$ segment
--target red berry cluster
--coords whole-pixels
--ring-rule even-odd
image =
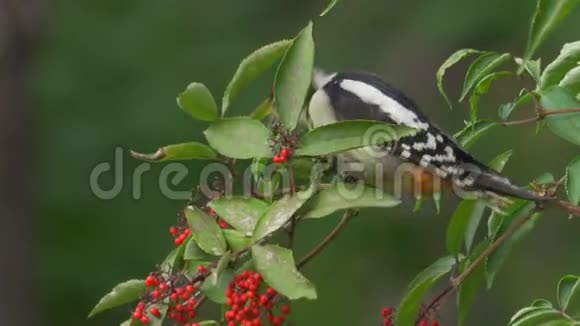
[[[390,307],[389,307],[382,309],[381,314],[381,315],[383,318],[383,326],[390,326],[392,325],[392,321],[394,309]]]
[[[232,308],[225,313],[225,317],[228,322],[227,326],[261,326],[265,325],[262,321],[261,316],[263,311],[271,325],[278,326],[282,325],[290,312],[290,308],[287,304],[280,308],[281,315],[275,316],[273,312],[274,304],[273,300],[277,293],[274,289],[268,287],[265,292],[260,294],[260,289],[263,288],[263,280],[260,274],[252,271],[246,271],[241,274],[235,276],[226,292],[226,305]]]
[[[273,157],[272,161],[274,162],[272,163],[284,163],[286,162],[288,158],[290,158],[292,154],[292,150],[288,147],[284,146],[285,147],[282,147],[279,154]]]
[[[429,326],[429,322],[427,319],[423,319],[419,322],[419,326]],[[439,324],[437,320],[434,320],[430,325],[433,326],[439,326]]]
[[[161,312],[156,304],[165,304],[167,298],[169,298],[167,316],[177,323],[187,326],[198,326],[199,323],[192,322],[196,315],[196,306],[197,302],[195,298],[196,288],[191,284],[185,284],[181,287],[175,286],[175,281],[167,279],[161,274],[152,273],[145,279],[145,284],[150,290],[145,298],[139,302],[131,317],[142,322],[142,324],[149,324],[149,315],[155,318],[161,318]]]
[[[174,237],[174,242],[176,246],[179,246],[184,243],[191,233],[191,229],[187,227],[179,227],[171,226],[169,230],[170,234]]]

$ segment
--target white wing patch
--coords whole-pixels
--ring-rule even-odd
[[[418,129],[425,130],[429,129],[429,124],[421,121],[417,115],[412,111],[408,109],[392,98],[386,95],[376,88],[366,83],[348,79],[340,81],[340,87],[358,97],[364,102],[379,106],[381,110],[389,115],[390,119],[394,121],[398,124]]]
[[[418,143],[413,144],[413,149],[417,150],[418,151],[423,151],[426,149],[434,150],[437,148],[436,137],[431,133],[427,133],[427,141],[424,143],[416,142]]]

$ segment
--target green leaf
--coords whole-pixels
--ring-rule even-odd
[[[474,123],[471,123],[462,130],[456,133],[454,136],[457,140],[464,148],[468,149],[477,142],[480,138],[491,130],[498,125],[496,122],[486,121],[481,120]]]
[[[255,120],[262,120],[269,116],[272,113],[273,109],[273,103],[271,98],[267,98],[251,113],[250,117]]]
[[[226,298],[225,294],[231,281],[234,279],[234,271],[230,269],[226,269],[216,274],[211,273],[213,274],[209,277],[213,277],[216,283],[207,281],[203,283],[200,289],[209,299],[216,303],[223,304],[226,302]]]
[[[457,297],[458,311],[458,325],[464,325],[470,310],[477,295],[485,279],[485,269],[484,265],[479,265],[464,281],[459,287]],[[470,253],[469,257],[462,262],[462,267],[461,271],[463,272],[468,265],[480,256],[489,245],[489,240],[485,240],[476,246],[474,250]]]
[[[286,196],[273,203],[261,216],[253,232],[253,241],[255,242],[284,226],[290,219],[303,205],[312,195],[312,190],[307,190],[299,192],[295,194]]]
[[[513,111],[515,109],[526,104],[530,103],[533,97],[533,94],[524,89],[520,94],[517,99],[511,102],[504,104],[500,105],[499,110],[499,116],[501,120],[505,121]]]
[[[226,113],[231,103],[239,94],[242,90],[261,76],[277,62],[281,59],[292,42],[289,40],[283,40],[269,44],[258,49],[242,60],[226,89],[222,99],[222,117]]]
[[[184,210],[188,224],[192,231],[192,235],[195,239],[199,247],[211,255],[220,256],[226,252],[227,246],[221,230],[214,217],[208,215],[202,211],[195,207],[189,206]]]
[[[208,320],[204,321],[198,322],[200,326],[219,326],[219,323],[215,321],[211,320]]]
[[[566,190],[570,203],[576,205],[580,205],[580,156],[574,159],[568,166],[566,172]]]
[[[225,229],[221,232],[223,232],[224,236],[229,247],[234,251],[239,251],[244,249],[248,247],[251,243],[251,237],[248,237],[242,233],[238,231],[231,229]]]
[[[447,95],[444,88],[443,81],[446,70],[456,64],[463,59],[474,54],[479,54],[483,52],[478,50],[472,49],[462,49],[457,51],[447,58],[444,62],[439,68],[436,74],[437,84],[438,90],[449,106],[452,109],[452,104]]]
[[[579,99],[580,91],[580,65],[579,65],[568,72],[560,82],[559,86],[568,90],[573,94],[577,94],[576,98]]]
[[[455,258],[451,256],[447,256],[439,259],[416,276],[416,277],[410,284],[406,294],[401,301],[393,324],[396,325],[415,325],[415,322],[424,297],[429,290],[439,278],[450,272],[455,263]]]
[[[526,236],[532,231],[541,213],[535,213],[531,218],[517,229],[495,252],[490,255],[486,261],[486,269],[487,287],[491,288],[497,274],[514,247]],[[531,212],[536,204],[517,199],[513,205],[514,207],[512,213],[504,218],[504,220],[497,233],[496,232],[496,237],[500,236],[509,226],[521,217]]]
[[[529,305],[532,307],[537,307],[552,308],[553,306],[551,302],[545,299],[536,299]]]
[[[477,115],[479,107],[479,102],[480,98],[488,92],[491,85],[493,81],[503,78],[508,77],[513,75],[513,73],[508,71],[500,71],[491,73],[482,78],[476,85],[472,94],[470,98],[470,115],[472,123],[477,121]]]
[[[580,40],[575,42],[565,44],[561,50],[559,56],[551,63],[546,67],[542,75],[540,84],[542,89],[546,89],[550,87],[558,85],[563,79],[569,71],[578,66],[580,59]]]
[[[486,203],[480,200],[473,203],[473,209],[470,214],[469,220],[465,229],[465,244],[467,251],[469,251],[473,242],[476,233],[478,229],[486,207]],[[502,172],[502,171],[513,153],[512,149],[507,151],[497,156],[489,163],[489,167],[498,172]]]
[[[312,34],[312,22],[310,22],[298,35],[287,50],[279,66],[275,77],[274,88],[274,100],[281,121],[287,129],[292,130],[296,127],[300,115],[309,89],[313,71],[315,49]]]
[[[269,245],[261,246],[257,245],[252,247],[252,254],[256,270],[262,275],[267,284],[289,299],[294,300],[302,298],[313,299],[317,298],[316,291],[312,283],[303,276],[296,268],[293,256],[291,250],[275,245]]]
[[[165,146],[158,149],[155,153],[147,154],[139,153],[131,150],[131,154],[134,158],[150,162],[156,162],[180,160],[214,160],[218,158],[216,153],[212,149],[212,148],[204,144],[196,142],[187,142],[189,143],[184,143]]]
[[[98,302],[88,316],[89,318],[94,316],[97,314],[110,309],[136,301],[146,290],[145,281],[133,279],[125,282],[121,283],[116,286]]]
[[[204,121],[214,121],[218,116],[216,103],[211,93],[206,86],[200,83],[191,83],[183,92],[178,95],[177,102],[178,106],[186,113],[196,119]]]
[[[523,60],[528,61],[532,57],[540,45],[557,26],[557,25],[563,21],[578,3],[578,0],[538,0],[536,8],[529,32],[528,41]]]
[[[333,8],[340,0],[330,0],[330,3],[328,5],[320,15],[321,16],[325,16],[328,12],[332,10]]]
[[[539,84],[541,79],[541,59],[533,60],[528,60],[526,61],[521,58],[514,58],[516,63],[520,66],[523,66],[524,68],[537,84]]]
[[[326,125],[311,130],[302,137],[295,154],[299,156],[322,156],[336,153],[367,146],[381,144],[397,140],[403,137],[414,135],[417,131],[411,128],[396,126],[386,123],[377,121],[359,120],[349,120]],[[369,151],[377,150],[377,156],[385,150],[369,148]],[[374,154],[369,152],[370,156]]]
[[[558,300],[558,304],[562,311],[566,311],[571,306],[570,303],[576,303],[575,307],[577,308],[578,300],[580,297],[580,277],[573,275],[566,275],[559,281],[557,293]]]
[[[243,117],[237,118],[230,118],[219,120],[211,124],[204,134],[210,146],[223,155],[233,158],[242,159],[247,159],[257,157],[271,157],[272,155],[269,144],[270,136],[270,131],[259,121]]]
[[[383,192],[382,190],[369,187],[364,187],[360,189],[357,187],[349,187],[348,184],[337,184],[320,191],[310,199],[304,207],[305,214],[304,218],[318,218],[327,216],[337,211],[352,208],[379,207],[393,207],[399,205],[400,201],[392,196]]]
[[[555,134],[561,138],[580,146],[580,113],[570,113],[568,114],[556,114],[547,116],[545,120],[549,129]],[[575,98],[575,94],[571,94],[568,90],[555,86],[553,87],[541,92],[540,102],[543,108],[547,111],[561,109],[580,108],[580,101]]]
[[[453,215],[448,225],[447,231],[446,244],[448,252],[455,256],[456,256],[461,252],[461,248],[465,238],[465,234],[469,223],[472,219],[477,220],[478,216],[483,214],[485,206],[476,210],[475,208],[478,201],[474,200],[463,200],[458,206]]]
[[[247,197],[234,196],[232,197],[222,197],[215,199],[208,203],[209,207],[213,208],[218,215],[229,224],[244,234],[249,234],[251,235],[259,219],[268,207],[269,204],[255,198]]]
[[[473,62],[470,67],[466,75],[462,92],[460,99],[461,102],[479,82],[486,76],[493,72],[494,70],[510,60],[511,56],[509,53],[500,54],[493,52],[486,52]]]
[[[208,259],[208,255],[198,246],[194,238],[190,237],[187,241],[185,245],[185,247],[183,255],[183,259],[186,260],[197,260]]]
[[[518,318],[509,322],[508,326],[534,326],[543,325],[544,322],[547,322],[552,320],[561,318],[562,314],[558,311],[550,308],[534,307],[534,308],[524,313]]]
[[[168,273],[170,273],[181,268],[183,264],[183,258],[185,249],[185,245],[180,245],[172,250],[167,256],[161,265],[161,271]]]

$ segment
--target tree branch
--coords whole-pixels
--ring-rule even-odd
[[[422,319],[431,312],[436,313],[438,312],[453,294],[455,294],[458,289],[468,276],[470,275],[494,252],[524,224],[535,214],[544,208],[536,206],[533,210],[518,219],[512,224],[508,228],[505,232],[492,243],[490,245],[484,252],[479,256],[458,276],[451,281],[451,285],[440,293],[426,308],[420,315],[418,321]]]
[[[297,265],[297,268],[301,268],[305,265],[324,250],[338,235],[343,229],[354,215],[354,212],[351,210],[346,210],[343,215],[342,219],[340,221],[330,233],[317,245],[308,253],[303,257]]]
[[[537,108],[537,115],[534,117],[527,118],[520,120],[506,121],[499,123],[503,126],[508,126],[523,125],[533,123],[542,120],[546,117],[552,115],[566,114],[575,113],[580,113],[580,108],[559,109],[555,110],[547,110],[543,108]]]

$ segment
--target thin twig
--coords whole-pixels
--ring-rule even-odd
[[[297,265],[297,268],[301,268],[305,265],[324,250],[338,235],[343,229],[354,215],[352,210],[346,210],[343,215],[341,220],[329,234],[308,253],[303,257]]]
[[[580,216],[580,206],[573,205],[572,203],[562,200],[560,200],[556,202],[558,206],[562,207],[563,208],[568,212],[573,215],[578,216]]]
[[[533,210],[518,219],[512,224],[508,228],[503,234],[499,237],[484,251],[458,276],[451,281],[451,286],[447,288],[433,300],[423,312],[420,319],[425,316],[431,311],[438,311],[458,289],[468,276],[469,276],[496,250],[509,238],[517,231],[519,227],[526,223],[534,214],[542,210],[543,208],[536,206]]]
[[[523,125],[533,123],[542,120],[546,117],[552,115],[567,114],[572,113],[576,113],[580,112],[580,108],[559,109],[553,110],[548,110],[541,108],[537,108],[537,115],[533,117],[527,118],[520,120],[506,121],[499,123],[504,126],[508,126]]]

